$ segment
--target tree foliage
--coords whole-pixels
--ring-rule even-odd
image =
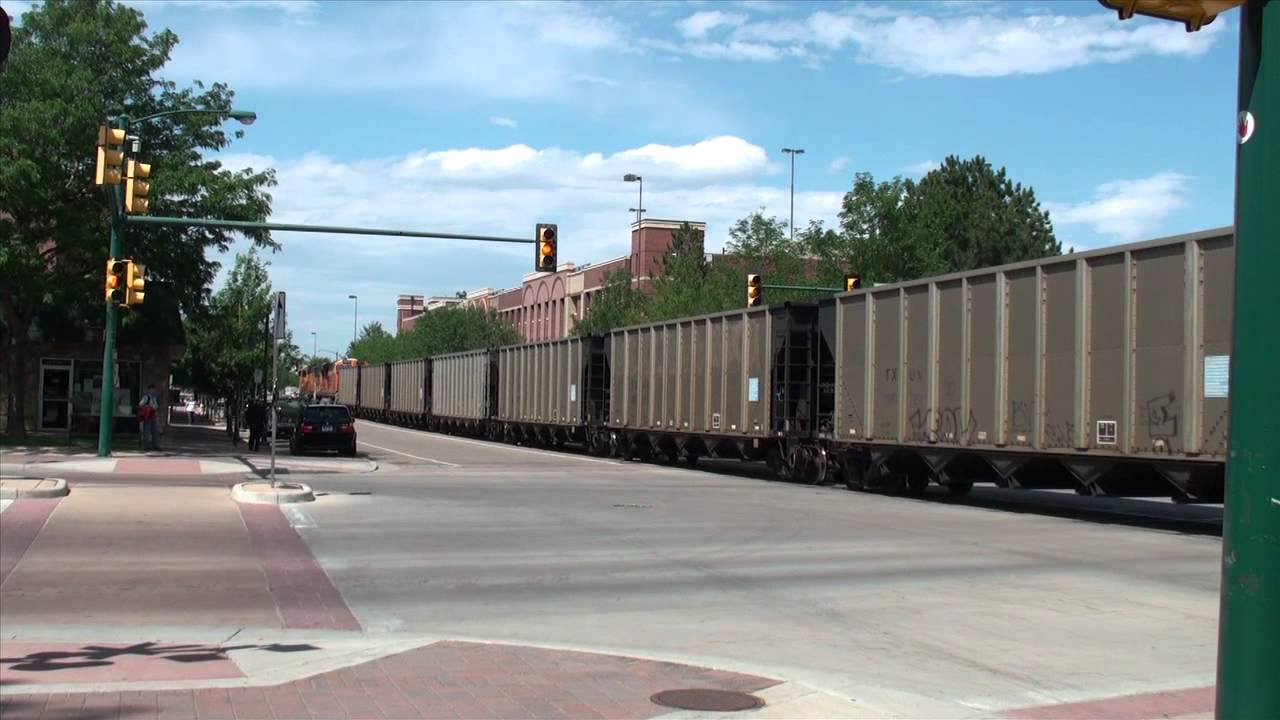
[[[918,182],[898,177],[878,183],[869,173],[857,173],[841,204],[838,228],[829,228],[813,220],[791,240],[787,223],[758,209],[731,226],[724,253],[707,262],[700,233],[686,224],[676,232],[660,272],[646,291],[636,290],[626,271],[612,275],[574,331],[576,335],[605,332],[616,327],[722,311],[745,306],[745,274],[760,273],[766,285],[842,288],[846,274],[858,275],[865,285],[913,279],[1060,254],[1047,212],[1041,209],[1032,189],[1010,180],[1004,168],[996,169],[980,156],[965,161],[953,156]],[[765,288],[765,304],[822,298],[822,292]]]
[[[237,255],[226,283],[213,297],[207,307],[189,316],[186,323],[187,349],[175,375],[199,394],[225,398],[247,397],[255,387],[254,371],[260,369],[264,371],[263,385],[270,386],[271,330],[269,320],[273,306],[273,292],[268,272],[269,264],[261,258],[255,248]],[[296,369],[301,361],[301,355],[290,332],[278,347],[277,383],[282,387],[297,384]]]
[[[104,265],[109,250],[109,198],[93,181],[97,130],[104,120],[124,112],[135,118],[177,108],[230,109],[234,93],[222,83],[181,88],[159,76],[179,38],[168,30],[149,34],[140,11],[108,0],[48,0],[27,11],[14,29],[11,56],[0,72],[0,277],[0,309],[7,335],[8,376],[25,377],[26,344],[34,317],[41,306],[59,306],[101,327]],[[130,128],[142,139],[139,157],[153,165],[151,204],[155,214],[263,221],[269,213],[271,198],[264,190],[274,184],[272,172],[228,171],[204,154],[226,148],[232,142],[217,114],[178,115]],[[217,265],[207,259],[206,250],[227,250],[233,235],[217,228],[130,228],[123,239],[124,254],[147,266],[150,286],[164,285],[187,313],[199,311],[207,301]],[[24,413],[22,393],[10,392],[9,418],[21,418]],[[257,244],[271,245],[268,232],[246,234]],[[10,434],[22,434],[22,422],[10,422]],[[159,312],[159,308],[147,303],[137,313]]]
[[[369,323],[362,330],[357,340],[348,347],[348,356],[370,363],[419,358],[442,354],[518,343],[520,339],[515,329],[494,311],[478,307],[453,306],[430,311],[420,317],[410,331],[393,336],[378,322]]]

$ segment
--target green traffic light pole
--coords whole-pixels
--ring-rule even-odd
[[[99,408],[100,420],[99,424],[98,455],[105,458],[111,454],[114,411],[115,360],[118,312],[115,304],[108,301],[106,307],[102,380],[102,389]],[[121,114],[117,119],[118,127],[125,132],[126,139],[124,149],[126,159],[128,154],[128,134],[130,126],[164,117],[182,114],[218,114],[237,120],[246,125],[256,120],[256,113],[240,110],[217,110],[186,108],[155,113],[131,121],[127,115]],[[122,183],[108,186],[112,216],[109,251],[109,258],[119,258],[123,253],[122,249],[125,213]]]
[[[1215,714],[1221,719],[1280,718],[1280,414],[1280,382],[1274,373],[1280,365],[1280,335],[1274,322],[1280,306],[1280,226],[1275,169],[1280,166],[1280,0],[1248,0],[1241,9],[1239,84],[1239,143],[1237,151],[1235,295],[1226,492],[1223,520],[1223,558]]]

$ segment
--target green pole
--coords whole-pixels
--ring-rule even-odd
[[[1217,717],[1224,720],[1280,718],[1280,412],[1280,381],[1275,374],[1280,365],[1280,334],[1273,320],[1280,307],[1280,212],[1276,168],[1280,168],[1280,0],[1249,0],[1241,9],[1239,100],[1241,141],[1237,156],[1236,219],[1236,268],[1233,346],[1230,371],[1230,429],[1223,528],[1223,560],[1216,705]]]
[[[111,455],[113,420],[115,400],[114,396],[115,372],[114,364],[117,328],[117,308],[112,302],[104,300],[106,307],[104,334],[104,349],[102,371],[102,389],[99,410],[100,416],[98,446],[98,456],[105,457]],[[123,198],[121,185],[108,186],[112,216],[109,252],[109,258],[119,258],[122,254],[122,239],[124,228],[122,220],[123,210]],[[119,120],[121,128],[128,132],[128,118],[122,116]]]

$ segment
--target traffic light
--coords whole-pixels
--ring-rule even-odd
[[[95,184],[100,186],[107,185],[118,185],[121,180],[121,169],[124,159],[123,144],[125,140],[125,131],[121,129],[114,129],[102,125],[99,130],[95,178]]]
[[[148,209],[149,181],[151,167],[148,163],[143,163],[130,159],[127,164],[125,202],[125,212],[138,214],[146,213]]]
[[[120,260],[112,258],[106,261],[105,294],[105,301],[111,304],[118,305],[124,305],[128,296],[126,292],[130,260]]]
[[[555,272],[557,265],[557,249],[558,237],[557,226],[553,224],[538,224],[536,228],[535,255],[535,271],[542,272]]]
[[[139,306],[143,303],[145,295],[145,266],[129,261],[127,265],[126,291],[124,304],[129,307]]]
[[[845,283],[846,291],[850,292],[861,288],[861,281],[859,276],[855,275],[845,275]]]
[[[755,307],[762,304],[762,281],[759,274],[749,273],[746,278],[747,307]]]

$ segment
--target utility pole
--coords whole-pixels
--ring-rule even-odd
[[[1280,305],[1280,244],[1280,210],[1276,202],[1275,168],[1280,166],[1280,0],[1250,0],[1241,7],[1235,241],[1236,268],[1233,343],[1230,365],[1229,436],[1223,528],[1223,556],[1216,709],[1218,719],[1280,718],[1280,546],[1280,445],[1275,438],[1280,432],[1280,387],[1273,370],[1280,365],[1280,337],[1275,330],[1273,314]]]
[[[98,447],[98,456],[105,457],[110,456],[115,404],[114,390],[116,381],[115,374],[117,323],[117,308],[114,302],[106,302],[104,337],[104,349],[102,369],[102,386],[99,409],[100,415]],[[109,248],[109,258],[119,258],[124,253],[122,249],[124,204],[123,192],[119,184],[107,186],[112,212]],[[120,129],[127,135],[129,120],[127,116],[121,116],[118,120]]]
[[[783,148],[782,152],[790,155],[791,159],[790,201],[790,220],[791,240],[794,241],[795,228],[794,219],[794,199],[795,177],[795,159],[797,155],[804,154],[805,150],[798,148]]]
[[[642,219],[642,215],[644,211],[643,204],[643,180],[642,176],[631,173],[623,175],[623,182],[634,182],[638,183],[639,189],[638,205],[630,210],[636,212],[636,223],[639,224]]]
[[[351,308],[351,345],[354,349],[357,340],[359,336],[356,330],[356,326],[360,324],[360,299],[354,295],[348,295],[346,299],[355,301],[355,307]]]

